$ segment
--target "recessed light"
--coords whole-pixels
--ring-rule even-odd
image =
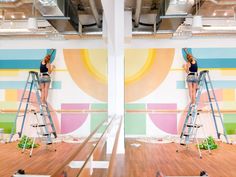
[[[26,16],[24,15],[22,15],[22,18],[26,18]]]
[[[224,16],[227,16],[228,15],[226,11],[224,14]]]
[[[212,16],[216,16],[216,15],[215,11],[212,15]]]
[[[12,17],[10,18],[15,19],[15,16],[13,15],[10,16]]]

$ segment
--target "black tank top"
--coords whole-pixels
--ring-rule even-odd
[[[198,72],[198,67],[197,62],[196,60],[194,64],[190,63],[191,65],[189,68],[189,72]]]
[[[46,64],[43,65],[41,61],[40,66],[40,73],[48,73],[48,67],[47,69]]]

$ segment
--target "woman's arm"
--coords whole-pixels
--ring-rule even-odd
[[[50,64],[50,63],[47,64],[48,72],[50,75],[55,68],[55,66]]]
[[[184,63],[183,67],[186,73],[189,73],[189,69],[190,65],[189,62],[185,64]]]

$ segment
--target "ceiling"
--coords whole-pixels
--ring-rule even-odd
[[[67,35],[73,34],[74,35],[78,34],[82,35],[95,34],[102,34],[103,10],[101,0],[19,0],[0,0],[0,36],[39,34],[50,36],[50,34]],[[192,25],[189,23],[185,23],[187,18],[192,18],[193,15],[201,15],[203,18],[203,24],[206,26],[213,26],[217,24],[216,19],[228,19],[228,26],[230,26],[229,21],[232,20],[232,26],[236,25],[233,21],[235,18],[236,0],[125,0],[125,11],[132,11],[132,34],[139,34],[174,33],[184,28],[183,25]],[[12,28],[26,28],[27,24],[27,19],[31,17],[36,17],[38,20],[38,24],[39,28],[36,30],[23,32],[11,31]]]

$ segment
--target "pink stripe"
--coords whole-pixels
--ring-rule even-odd
[[[80,103],[82,104],[74,103],[65,103],[61,105],[61,109],[69,110],[78,109],[89,109],[89,104],[84,104]]]
[[[163,103],[165,104],[161,103],[153,103],[155,104],[151,103],[149,104],[147,104],[147,108],[148,110],[152,109],[150,110],[160,109],[175,110],[177,109],[177,104],[175,103]]]

